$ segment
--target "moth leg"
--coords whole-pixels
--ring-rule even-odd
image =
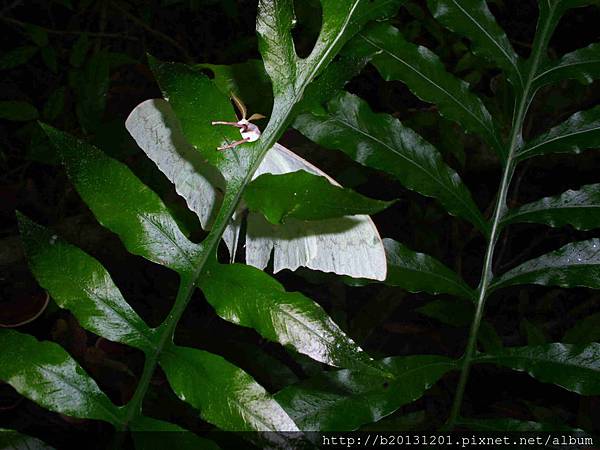
[[[224,146],[218,147],[217,146],[217,150],[223,150],[236,147],[249,141],[250,138],[246,137],[246,138],[236,141]]]

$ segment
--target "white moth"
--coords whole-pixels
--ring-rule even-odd
[[[316,221],[302,221],[290,219],[283,225],[271,225],[261,214],[249,212],[247,220],[246,247],[246,263],[263,270],[274,253],[274,272],[286,269],[295,270],[301,266],[316,270],[354,277],[385,280],[387,268],[383,243],[373,222],[369,216],[359,215]],[[143,102],[134,109],[126,120],[126,128],[141,148],[175,186],[176,190],[186,201],[189,208],[197,214],[204,229],[209,229],[218,210],[221,196],[225,186],[225,181],[217,170],[203,160],[201,156],[184,137],[179,123],[168,102],[162,99],[152,99]],[[340,186],[333,179],[316,167],[279,144],[275,144],[266,155],[253,178],[265,173],[280,174],[302,170],[327,178],[331,183]],[[239,128],[243,139],[221,148],[229,148],[259,139],[260,131],[251,121],[262,116],[254,115],[247,119],[245,108],[238,106],[243,116],[239,122],[213,122],[214,125],[231,125]],[[222,236],[233,258],[239,237],[243,204]]]

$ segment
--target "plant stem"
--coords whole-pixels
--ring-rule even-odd
[[[295,106],[302,99],[305,89],[323,67],[331,61],[339,49],[338,45],[348,26],[361,0],[356,0],[349,10],[345,21],[329,45],[316,46],[312,53],[305,61],[295,80],[289,80],[293,85],[293,89],[285,94],[275,96],[271,117],[267,126],[257,142],[247,145],[245,149],[250,158],[239,161],[241,167],[237,169],[244,172],[243,179],[228,179],[224,198],[210,233],[202,243],[193,271],[182,274],[179,288],[174,306],[166,319],[155,331],[158,335],[157,346],[147,353],[144,368],[135,392],[128,404],[124,408],[124,420],[119,425],[119,431],[126,430],[130,422],[134,420],[142,414],[142,404],[151,379],[161,354],[167,346],[171,345],[175,329],[191,298],[198,280],[207,268],[207,263],[211,257],[215,257],[217,247],[226,228],[235,212],[244,192],[267,153],[275,144],[285,129]],[[120,448],[124,434],[120,433],[113,447]],[[134,16],[126,11],[121,10],[133,20]]]
[[[206,269],[208,260],[216,254],[216,248],[241,199],[244,189],[250,182],[267,152],[273,147],[285,128],[289,117],[294,107],[300,100],[306,87],[313,78],[307,76],[300,83],[292,99],[281,102],[276,101],[273,109],[274,114],[258,142],[246,150],[256,155],[248,162],[248,167],[242,180],[228,182],[223,202],[210,233],[203,242],[193,272],[181,276],[181,280],[174,306],[166,320],[155,330],[158,335],[158,341],[156,346],[152,351],[147,353],[143,371],[134,394],[129,402],[125,407],[125,417],[119,428],[121,432],[127,428],[129,423],[141,414],[142,404],[160,355],[167,346],[171,344],[175,329],[189,302],[194,291],[196,282]],[[121,445],[117,443],[116,448]]]
[[[504,168],[491,222],[491,230],[485,255],[481,278],[477,291],[477,306],[471,326],[465,352],[462,358],[462,364],[460,376],[449,419],[445,428],[453,429],[459,417],[472,361],[476,351],[477,337],[484,311],[485,303],[489,293],[489,288],[493,278],[493,271],[492,271],[495,247],[502,228],[501,221],[507,210],[507,204],[506,200],[512,177],[516,166],[515,155],[522,142],[522,132],[524,120],[535,91],[532,87],[532,83],[536,74],[542,54],[547,45],[551,33],[554,10],[550,10],[536,33],[532,54],[530,58],[526,78],[526,82],[518,97],[517,109],[513,119],[506,164]]]

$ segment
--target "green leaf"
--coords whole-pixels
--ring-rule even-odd
[[[228,98],[198,69],[194,69],[184,64],[161,62],[149,56],[150,65],[163,93],[164,98],[169,102],[181,124],[181,128],[189,143],[207,160],[220,169],[227,179],[228,172],[225,168],[228,163],[229,153],[216,150],[221,146],[240,139],[240,134],[236,128],[225,126],[212,126],[211,121],[237,121],[236,115]]]
[[[295,22],[293,6],[293,0],[270,1],[262,0],[259,3],[259,12],[257,18],[256,27],[260,51],[266,71],[273,84],[273,91],[275,97],[287,94],[292,94],[297,80],[297,70],[300,60],[296,54],[293,39],[291,32]]]
[[[328,115],[303,114],[296,119],[294,127],[310,139],[327,148],[339,149],[359,163],[371,167],[390,173],[408,188],[424,195],[437,198],[450,213],[468,220],[487,235],[488,226],[471,197],[470,193],[454,170],[446,165],[438,151],[420,136],[391,116],[374,113],[364,101],[350,93],[343,93],[328,102]]]
[[[491,284],[490,289],[494,290],[508,286],[523,284],[535,284],[549,286],[558,286],[567,288],[576,287],[586,287],[594,289],[600,289],[600,239],[595,238],[585,241],[570,243],[557,250],[526,262],[502,275]]]
[[[500,138],[499,133],[490,114],[480,99],[470,91],[468,84],[448,72],[438,57],[427,48],[407,42],[396,28],[386,24],[380,24],[368,28],[359,35],[363,43],[377,53],[372,62],[385,80],[399,80],[405,83],[414,94],[424,101],[436,104],[443,116],[458,123],[468,131],[479,135],[505,159],[505,150]]]
[[[354,215],[370,215],[381,211],[395,202],[382,201],[369,198],[357,193],[352,190],[334,184],[326,178],[301,170],[294,172],[278,175],[268,173],[261,175],[250,183],[244,192],[244,199],[249,209],[263,214],[268,221],[274,224],[282,224],[289,218],[301,220],[319,220]]]
[[[0,428],[0,448],[3,450],[53,450],[54,448],[40,440],[30,436],[22,434],[16,431]]]
[[[600,227],[600,184],[585,185],[579,191],[569,190],[558,196],[544,198],[509,211],[507,215],[502,221],[503,225],[515,223],[540,223],[555,227],[561,227],[568,224],[579,230],[588,230]]]
[[[110,83],[109,74],[109,65],[108,52],[105,50],[100,50],[92,55],[81,69],[74,69],[69,72],[69,82],[77,97],[76,112],[79,122],[84,130],[88,133],[92,133],[96,131],[101,124],[103,118],[106,105],[106,100]]]
[[[475,292],[454,272],[434,258],[426,254],[414,252],[402,244],[391,239],[383,239],[388,265],[388,274],[384,284],[401,287],[413,293],[424,292],[431,294],[448,294],[471,300],[475,299]]]
[[[45,132],[61,155],[68,174],[78,193],[90,208],[100,223],[118,235],[130,253],[142,256],[156,263],[170,268],[182,274],[187,273],[192,269],[199,246],[189,241],[182,233],[161,199],[138,179],[125,165],[107,156],[98,149],[50,126],[43,125]]]
[[[570,391],[583,395],[600,395],[600,344],[596,343],[585,345],[576,345],[557,343],[528,347],[508,348],[498,353],[477,355],[474,359],[475,362],[484,363],[493,363],[519,371],[523,371],[542,382],[556,384]]]
[[[53,121],[59,117],[63,111],[65,102],[66,86],[61,86],[52,92],[48,98],[44,106],[43,113],[42,113],[45,120],[49,121]]]
[[[538,44],[542,45],[544,49],[548,46],[549,41],[563,15],[570,9],[591,5],[600,5],[599,0],[538,0],[538,5],[539,15],[537,29],[537,35],[542,39],[538,42],[534,42],[534,47]]]
[[[48,34],[43,28],[33,24],[27,23],[24,27],[28,36],[34,43],[40,47],[44,47],[48,45]]]
[[[24,64],[30,60],[38,51],[38,47],[34,46],[20,46],[22,47],[17,47],[5,52],[0,58],[0,70],[6,70],[14,68]]]
[[[516,158],[519,161],[535,156],[551,153],[579,153],[585,149],[596,148],[600,147],[600,105],[588,110],[575,113],[565,121],[529,142],[525,144],[523,148],[518,151]]]
[[[0,329],[0,379],[8,383],[21,394],[47,409],[73,417],[103,420],[116,425],[122,422],[122,410],[113,404],[99,388],[95,382],[62,347],[52,342],[41,342],[29,335],[6,329]]]
[[[567,330],[563,338],[563,341],[570,344],[583,344],[595,341],[600,341],[600,312],[579,320],[571,329]]]
[[[263,337],[291,348],[316,360],[334,366],[366,369],[377,367],[370,357],[359,348],[331,319],[319,305],[298,292],[286,292],[281,284],[267,274],[256,268],[240,264],[212,266],[199,281],[199,285],[209,303],[213,306],[220,317],[236,324],[253,328]]]
[[[600,78],[600,43],[594,43],[588,46],[563,55],[558,61],[551,61],[539,70],[532,82],[535,89],[545,85],[558,82],[569,79],[575,79],[584,84],[590,84],[596,79]]]
[[[104,267],[96,260],[78,248],[67,243],[43,227],[38,225],[22,215],[18,214],[19,227],[29,261],[30,267],[38,282],[62,308],[69,309],[84,328],[113,341],[131,345],[144,351],[148,351],[156,347],[155,335],[128,304]]]
[[[380,364],[393,374],[393,378],[376,377],[371,374],[346,369],[332,372],[326,372],[297,384],[285,388],[277,393],[275,397],[303,431],[347,431],[354,430],[364,424],[375,422],[392,413],[403,405],[410,403],[419,398],[446,373],[456,368],[456,364],[453,360],[440,356],[421,356],[395,357],[383,359]]]
[[[506,72],[513,85],[518,86],[523,84],[518,62],[518,57],[504,32],[499,26],[488,8],[485,0],[428,0],[428,6],[434,17],[449,29],[469,39],[472,44],[472,49],[475,54],[495,64]]]
[[[323,105],[331,99],[334,95],[338,94],[351,79],[360,73],[378,51],[372,47],[368,47],[362,44],[362,39],[358,34],[344,46],[334,61],[332,61],[318,78],[308,86],[302,100],[295,109],[295,113],[312,112],[317,114],[324,113]]]
[[[138,416],[130,425],[135,446],[138,450],[163,450],[167,448],[175,448],[178,450],[219,450],[218,445],[209,439],[202,438],[189,431],[171,423],[143,416]]]
[[[402,0],[321,0],[322,12],[322,28],[312,52],[306,59],[302,60],[296,55],[291,32],[294,22],[293,0],[283,0],[275,2],[261,0],[257,20],[257,30],[259,41],[259,47],[264,63],[265,69],[272,81],[275,96],[288,96],[299,99],[308,77],[314,77],[320,74],[341,48],[369,20],[381,19],[395,13]]]
[[[139,64],[141,62],[137,59],[136,59],[125,53],[117,52],[108,52],[107,57],[110,71],[116,70],[122,66],[127,65]]]
[[[221,357],[204,351],[186,347],[170,346],[160,355],[160,363],[166,374],[170,384],[178,397],[200,410],[203,419],[226,431],[297,431],[298,429],[292,420],[275,400],[249,375]]]
[[[77,67],[81,67],[85,60],[86,55],[89,49],[90,45],[89,39],[87,33],[82,33],[75,42],[73,46],[69,57],[69,61],[72,66]]]
[[[38,118],[39,114],[37,109],[30,103],[22,101],[15,101],[10,100],[6,101],[0,101],[0,119],[3,119],[13,121],[29,121]]]

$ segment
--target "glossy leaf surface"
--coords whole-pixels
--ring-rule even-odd
[[[259,41],[259,46],[265,69],[273,84],[273,92],[276,97],[293,92],[298,75],[297,70],[299,59],[296,54],[291,31],[295,20],[292,0],[282,0],[275,2],[263,0],[259,2],[259,11],[256,28]]]
[[[509,271],[501,276],[492,284],[491,288],[496,289],[512,285],[525,284],[536,284],[548,286],[573,287],[586,287],[600,290],[600,239],[595,238],[586,241],[582,241],[568,244],[557,250],[526,262]]]
[[[522,84],[521,76],[518,64],[518,57],[504,32],[500,27],[489,10],[485,0],[428,0],[428,5],[434,17],[449,29],[471,40],[473,52],[505,70],[512,82],[518,85]]]
[[[349,215],[368,215],[377,213],[390,206],[393,202],[382,201],[369,198],[357,193],[353,190],[334,185],[324,177],[312,174],[302,170],[279,175],[267,174],[261,175],[250,183],[244,193],[244,199],[249,210],[262,213],[268,221],[274,224],[284,223],[288,218],[311,221],[341,217]]]
[[[568,224],[579,230],[588,230],[600,227],[600,184],[583,186],[580,190],[569,190],[558,196],[545,198],[522,206],[510,211],[503,221],[504,224],[519,223],[525,222],[530,223],[540,223],[555,227],[560,227]]]
[[[547,84],[559,82],[568,79],[575,79],[585,84],[590,84],[596,79],[600,78],[600,43],[593,43],[588,46],[566,54],[557,61],[550,62],[538,72],[533,81],[534,87],[540,87]]]
[[[529,142],[517,153],[517,160],[523,160],[535,156],[551,153],[579,153],[586,149],[591,149],[600,147],[600,105],[589,110],[578,112],[574,114],[565,121]]]
[[[328,105],[328,114],[324,116],[309,114],[304,114],[298,117],[294,126],[307,137],[325,147],[341,150],[360,164],[388,172],[397,178],[403,185],[424,195],[438,199],[450,213],[468,220],[487,234],[487,225],[474,202],[468,190],[454,170],[447,166],[437,150],[416,133],[389,115],[374,113],[364,101],[353,95],[344,93],[331,100]]]
[[[171,346],[160,356],[160,363],[166,374],[170,384],[178,397],[200,410],[202,418],[226,431],[298,431],[296,425],[276,401],[248,374],[219,356],[203,351],[185,347]]]
[[[504,148],[492,118],[482,101],[469,89],[469,85],[448,72],[438,57],[427,48],[413,44],[405,40],[398,29],[385,23],[368,28],[359,35],[363,44],[371,48],[376,54],[371,61],[385,80],[398,80],[404,82],[414,94],[424,101],[437,105],[441,114],[458,123],[468,131],[478,134],[503,157]]]
[[[61,307],[71,311],[83,327],[110,340],[134,346],[144,351],[148,351],[156,346],[154,334],[137,314],[127,303],[107,272],[99,262],[78,248],[57,237],[49,230],[33,222],[24,216],[18,215],[19,223],[22,239],[25,245],[30,267],[38,282]]]
[[[354,430],[364,424],[374,422],[392,413],[402,406],[419,398],[446,373],[456,368],[455,362],[447,358],[434,355],[385,358],[380,364],[391,373],[392,377],[375,377],[360,371],[342,370],[327,372],[299,383],[285,388],[277,393],[275,397],[303,431],[347,431]]]
[[[600,395],[600,343],[594,343],[583,345],[574,345],[557,343],[538,346],[513,348],[505,348],[502,352],[477,356],[475,361],[493,363],[519,371],[523,371],[542,382],[557,384],[568,390],[584,395]]]
[[[195,257],[200,247],[186,239],[161,199],[135,176],[127,166],[107,156],[98,149],[54,128],[44,125],[44,129],[57,150],[61,153],[68,174],[78,193],[90,208],[100,223],[118,235],[130,253],[142,256],[158,264],[163,265],[181,273],[191,270]]]
[[[73,417],[103,420],[116,425],[122,421],[122,411],[113,404],[79,365],[63,348],[53,342],[39,341],[29,335],[6,329],[0,329],[0,379],[8,383],[21,394],[47,409]]]
[[[414,293],[419,292],[426,292],[430,294],[448,294],[472,300],[475,296],[474,292],[459,276],[436,259],[423,253],[414,252],[399,242],[387,238],[383,240],[388,264],[388,273],[385,283],[389,285],[400,287]]]
[[[140,416],[133,421],[130,426],[135,447],[140,450],[163,450],[167,448],[173,448],[179,450],[218,450],[219,446],[211,440],[200,437],[188,430],[186,430],[172,423],[143,416]]]
[[[221,317],[236,324],[253,328],[265,338],[289,347],[316,360],[333,366],[357,368],[376,367],[374,362],[337,326],[319,305],[298,292],[286,292],[282,285],[265,273],[255,268],[239,264],[212,266],[198,283],[207,300]]]

